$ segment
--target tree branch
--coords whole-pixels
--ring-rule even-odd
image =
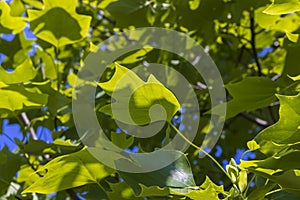
[[[244,112],[240,114],[246,119],[260,126],[265,128],[269,126],[270,124],[266,121],[257,117],[252,116],[247,113],[244,113]]]
[[[244,44],[241,48],[241,49],[237,58],[236,66],[234,67],[237,67],[241,61],[244,53],[245,47],[245,46]]]
[[[37,136],[36,135],[35,131],[31,125],[29,118],[28,118],[26,113],[24,111],[23,113],[22,111],[21,116],[25,124],[29,129],[31,135],[33,139],[34,140],[38,140]]]
[[[66,191],[72,200],[80,200],[76,193],[73,191],[75,190],[69,189],[64,190]]]
[[[250,43],[251,45],[252,51],[255,62],[257,66],[258,74],[258,76],[262,76],[262,71],[261,64],[260,64],[256,48],[256,44],[255,37],[256,36],[255,29],[254,12],[252,11],[250,11],[250,23],[251,39]]]

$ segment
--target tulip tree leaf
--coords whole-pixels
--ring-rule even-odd
[[[270,157],[264,160],[242,161],[241,162],[240,166],[242,169],[246,169],[259,175],[269,179],[280,185],[284,189],[287,191],[297,195],[300,198],[300,187],[299,183],[300,179],[300,168],[299,161],[300,151],[296,151],[288,154],[281,157]]]
[[[198,188],[200,189],[194,190],[190,192],[185,195],[186,196],[192,199],[203,199],[214,200],[218,200],[218,194],[223,193],[224,193],[224,189],[223,186],[218,186],[211,181],[207,176],[203,184]]]
[[[258,147],[257,149],[269,157],[263,160],[241,161],[240,167],[248,170],[271,180],[277,183],[287,191],[300,196],[300,188],[298,183],[300,179],[300,172],[299,174],[300,166],[299,160],[300,152],[300,146],[299,142],[300,138],[299,134],[300,120],[300,111],[299,107],[300,101],[300,94],[293,96],[276,95],[280,101],[280,109],[279,111],[280,117],[277,123],[265,129],[256,136],[254,140]]]
[[[278,89],[277,84],[273,81],[267,78],[263,77],[245,77],[242,81],[235,83],[230,83],[226,85],[226,88],[229,92],[233,99],[228,102],[227,105],[226,118],[231,118],[242,112],[247,111],[247,112],[252,111],[259,108],[265,107],[269,105],[277,99],[275,95]],[[212,109],[217,110],[218,106]],[[262,84],[265,87],[261,87]]]
[[[48,95],[39,93],[33,89],[30,90],[20,86],[18,86],[13,85],[8,87],[2,88],[0,88],[0,97],[1,95],[0,102],[0,109],[6,109],[12,111],[21,110],[25,108],[37,107],[41,107],[47,104],[48,99]]]
[[[277,95],[281,103],[279,112],[280,116],[278,122],[262,131],[255,137],[254,141],[258,144],[259,148],[258,149],[263,153],[267,155],[273,155],[285,149],[295,149],[295,147],[299,141],[300,137],[299,135],[300,131],[299,126],[300,128],[300,111],[299,107],[300,101],[300,93],[296,96],[289,96]]]
[[[300,151],[295,151],[293,152],[285,154],[287,155],[279,156],[275,156],[269,157],[264,160],[241,161],[240,167],[247,169],[252,168],[257,168],[261,171],[267,174],[272,175],[279,172],[287,171],[292,169],[296,169],[300,170],[299,160],[297,159],[300,155]]]
[[[18,182],[23,183],[24,183],[24,187],[27,187],[32,184],[39,179],[39,175],[35,173],[35,172],[30,165],[26,164],[20,167],[19,174],[17,180]]]
[[[290,144],[294,143],[299,142],[300,136],[300,106],[299,108],[300,102],[300,94],[296,95],[298,96],[289,96],[277,95],[281,103],[279,112],[280,116],[280,117],[277,123],[265,129],[257,135],[255,139],[257,143],[261,143],[263,141],[271,141],[280,144]]]
[[[57,47],[60,47],[68,44],[72,44],[81,40],[85,37],[89,27],[91,19],[91,17],[77,14],[76,9],[77,1],[75,0],[64,1],[56,0],[44,0],[44,8],[42,11],[34,10],[28,10],[28,13],[30,22],[30,26],[33,31],[37,36],[39,38]]]
[[[107,167],[102,164],[89,153],[87,149],[84,149],[75,153],[69,154],[55,158],[45,165],[38,170],[43,177],[41,177],[31,185],[23,191],[23,193],[36,192],[44,194],[48,194],[57,191],[59,191],[92,183],[96,183],[114,172],[114,170]]]
[[[144,197],[159,196],[167,196],[171,193],[170,192],[168,188],[161,188],[157,186],[152,186],[148,187],[141,184],[140,185],[141,189],[141,193],[139,195],[140,197]]]
[[[110,114],[114,118],[122,122],[129,124],[145,125],[155,121],[165,120],[170,121],[175,113],[179,110],[180,106],[179,102],[173,93],[165,87],[152,75],[149,76],[147,82],[145,82],[141,79],[133,72],[126,68],[116,63],[115,64],[115,72],[113,76],[109,81],[98,84],[103,90],[115,100],[115,102],[100,108],[100,112],[104,112]],[[118,115],[114,115],[113,111],[116,111]],[[117,84],[121,80],[122,84]]]

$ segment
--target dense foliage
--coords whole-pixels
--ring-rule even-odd
[[[300,76],[299,56],[300,52],[300,0],[181,0],[19,0],[5,1],[1,0],[0,5],[0,56],[1,60],[0,75],[0,127],[0,199],[7,199],[131,199],[241,199],[254,200],[265,199],[292,200],[300,199]],[[111,36],[118,35],[129,29],[151,26],[171,29],[188,35],[201,44],[214,60],[220,71],[227,91],[227,112],[225,125],[220,138],[214,149],[200,149],[209,121],[211,108],[208,88],[204,86],[201,76],[197,75],[189,65],[176,56],[165,51],[149,47],[124,55],[116,60],[118,64],[108,66],[104,74],[101,78],[101,82],[112,80],[117,73],[117,68],[130,69],[138,65],[148,63],[160,63],[174,68],[186,77],[196,93],[200,110],[200,121],[197,136],[185,154],[175,151],[179,158],[164,168],[152,172],[138,173],[129,173],[115,170],[105,165],[89,154],[88,148],[81,142],[74,124],[72,113],[72,97],[78,72],[84,67],[84,59],[100,43]],[[136,139],[120,130],[106,106],[110,102],[113,85],[96,84],[97,92],[95,107],[98,119],[106,134],[116,146],[131,152],[151,152],[178,133],[181,113],[177,111],[180,106],[171,92],[162,85],[151,86],[148,93],[146,88],[135,95],[146,95],[148,99],[158,98],[150,91],[161,91],[160,96],[173,104],[167,111],[168,124],[156,135],[149,139]],[[133,117],[140,126],[149,123],[149,116],[141,117],[142,113],[134,112]],[[180,84],[179,80],[168,74],[174,85]],[[147,81],[154,83],[159,82],[153,77]],[[20,128],[7,130],[13,125]],[[210,152],[206,157],[199,156]]]

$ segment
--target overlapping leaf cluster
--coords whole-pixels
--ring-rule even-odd
[[[244,199],[252,200],[263,199],[300,199],[300,95],[300,68],[299,64],[300,42],[300,0],[186,0],[70,0],[66,1],[52,0],[14,0],[0,2],[0,118],[0,199],[78,199],[80,195],[86,199]],[[226,123],[216,149],[209,149],[212,156],[200,159],[201,149],[189,148],[185,154],[175,151],[171,153],[178,155],[178,160],[161,169],[146,173],[128,173],[117,171],[106,166],[90,155],[78,136],[72,116],[71,98],[78,72],[83,66],[84,59],[99,43],[113,35],[121,35],[123,30],[148,26],[161,27],[183,32],[199,42],[209,53],[218,66],[223,78],[228,95]],[[117,58],[116,64],[107,68],[100,83],[94,84],[97,89],[95,111],[105,133],[117,147],[131,151],[149,152],[159,148],[177,133],[168,124],[156,135],[149,139],[136,139],[119,130],[110,107],[111,94],[119,75],[138,65],[145,63],[160,63],[175,69],[187,78],[197,95],[200,109],[200,122],[197,136],[193,142],[200,147],[207,129],[209,119],[210,107],[209,92],[200,75],[196,73],[192,66],[176,55],[161,50],[145,48]],[[152,104],[160,103],[167,112],[167,121],[179,129],[176,120],[185,115],[178,112],[180,106],[175,96],[168,87],[176,87],[182,84],[171,71],[165,71],[166,86],[151,74],[145,82],[132,72],[134,79],[123,84],[131,88],[135,84],[145,85],[137,90],[130,102],[131,110],[130,114],[134,122],[140,125],[144,125],[150,122],[148,111]],[[19,137],[13,139],[2,124],[5,120],[20,127]],[[50,131],[52,141],[43,141],[36,131],[41,127]],[[246,148],[250,149],[242,157],[236,153]],[[14,143],[18,147],[12,151],[8,149],[9,143]],[[116,106],[123,100],[119,98],[112,103]],[[251,160],[247,159],[250,151],[255,153]],[[127,116],[117,120],[128,122]],[[135,112],[140,109],[144,112]]]

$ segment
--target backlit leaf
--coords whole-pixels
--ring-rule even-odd
[[[48,95],[35,92],[34,90],[30,90],[23,87],[17,86],[8,86],[10,87],[0,88],[0,97],[1,95],[0,102],[0,109],[6,109],[12,111],[21,110],[27,108],[36,107],[40,107],[45,106],[48,100]]]
[[[23,193],[36,192],[44,194],[48,194],[54,192],[63,190],[91,183],[96,183],[107,176],[115,171],[103,165],[90,154],[86,149],[81,150],[81,151],[74,153],[58,157],[52,160],[44,166],[37,171],[44,177],[41,177],[31,185],[23,191]]]
[[[21,17],[19,17],[11,16],[10,12],[11,10],[10,6],[4,1],[1,1],[0,4],[0,9],[1,13],[0,18],[0,32],[5,33],[11,33],[11,32],[15,34],[21,32],[25,26],[26,24],[25,19]]]
[[[297,0],[273,0],[272,4],[266,9],[263,12],[267,14],[274,15],[278,15],[290,13],[300,11],[300,2]]]
[[[35,77],[37,72],[36,73],[36,69],[33,66],[31,61],[28,57],[21,65],[17,66],[15,70],[13,72],[9,72],[5,71],[1,66],[0,69],[0,81],[1,81],[7,84],[12,84],[25,82],[29,81]]]
[[[178,110],[180,107],[179,103],[174,94],[160,83],[153,75],[149,75],[147,82],[145,82],[141,79],[133,72],[126,68],[116,63],[115,64],[115,72],[113,76],[109,81],[98,84],[104,91],[115,99],[115,102],[100,108],[100,112],[105,112],[109,114],[114,118],[122,122],[129,124],[145,125],[155,121],[164,120],[170,121],[173,116]],[[117,115],[113,115],[113,111],[117,111]],[[118,83],[122,79],[122,84]],[[159,108],[156,104],[161,106]]]

